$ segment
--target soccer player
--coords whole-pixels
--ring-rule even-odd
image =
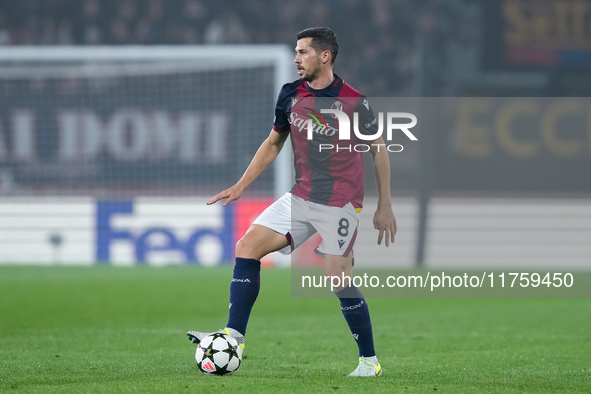
[[[262,143],[242,177],[236,184],[211,198],[208,205],[224,199],[223,207],[240,198],[243,192],[275,159],[290,135],[294,152],[296,182],[291,191],[276,201],[259,216],[236,245],[236,260],[230,287],[230,301],[229,318],[224,332],[234,337],[243,346],[248,320],[260,288],[260,259],[275,250],[288,254],[317,231],[323,240],[315,252],[325,259],[325,272],[326,276],[352,277],[353,251],[363,197],[363,159],[361,154],[350,148],[356,137],[348,141],[339,140],[336,125],[337,116],[321,113],[319,106],[329,100],[332,109],[339,109],[346,113],[358,112],[359,132],[366,136],[377,135],[377,121],[365,97],[332,72],[339,48],[336,36],[328,27],[313,27],[297,33],[296,56],[294,60],[300,79],[283,85],[277,101],[273,128],[267,139]],[[359,348],[359,365],[349,376],[376,376],[383,373],[374,349],[372,328],[368,306],[359,289],[350,283],[335,289],[345,319]],[[378,190],[378,204],[373,221],[378,233],[378,246],[385,240],[385,246],[394,241],[396,222],[391,206],[389,158],[381,137],[370,142],[368,136],[362,142],[371,147]],[[188,335],[192,342],[197,343],[210,333],[189,330]],[[308,129],[300,127],[307,118],[317,120],[310,140]]]

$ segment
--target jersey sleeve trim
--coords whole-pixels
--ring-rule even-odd
[[[274,125],[273,124],[272,130],[279,133],[289,132],[290,130],[289,128],[281,130],[279,129]]]

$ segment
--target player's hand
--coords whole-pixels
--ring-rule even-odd
[[[207,205],[211,205],[215,203],[220,200],[225,199],[222,205],[225,207],[233,201],[238,199],[242,196],[243,189],[237,185],[235,185],[217,194],[210,199],[207,203]]]
[[[388,247],[390,243],[394,243],[395,239],[395,235],[397,230],[397,225],[395,217],[390,207],[384,208],[378,207],[375,213],[373,218],[374,228],[379,231],[377,243],[379,245],[381,245],[382,240],[385,239],[385,246]]]

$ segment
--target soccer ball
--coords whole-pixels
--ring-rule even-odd
[[[222,333],[213,333],[202,339],[197,347],[195,358],[198,367],[205,375],[229,375],[236,371],[241,364],[242,356],[242,349],[234,338],[229,335]]]

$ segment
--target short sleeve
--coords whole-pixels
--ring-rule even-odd
[[[275,109],[275,116],[274,120],[273,129],[274,130],[280,133],[290,131],[290,125],[288,121],[288,114],[289,110],[288,106],[289,102],[289,97],[286,97],[286,90],[284,86],[281,90],[278,97]]]
[[[378,130],[378,122],[372,108],[369,103],[367,97],[363,96],[358,102],[355,109],[359,116],[359,132],[364,135],[375,135]]]

